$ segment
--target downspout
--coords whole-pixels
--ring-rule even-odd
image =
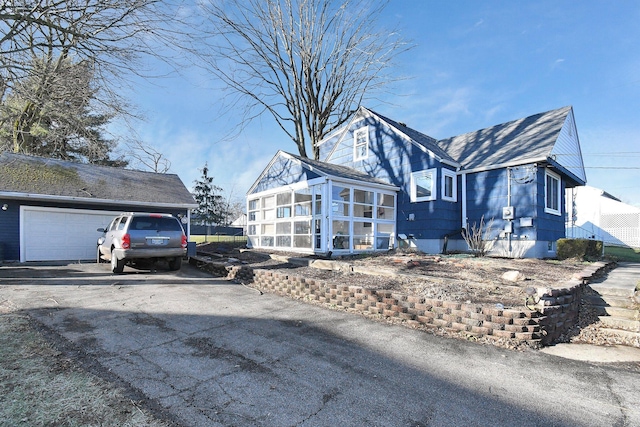
[[[509,166],[507,169],[507,179],[508,183],[507,190],[508,188],[507,203],[507,207],[511,209],[511,176],[512,170]],[[509,221],[509,226],[507,234],[509,256],[511,256],[512,250],[512,233],[513,227],[511,218]]]
[[[191,235],[190,229],[191,225],[191,209],[187,209],[187,238],[190,239]]]
[[[332,198],[333,190],[333,180],[328,178],[327,183],[326,193],[327,197],[327,202],[323,204],[323,210],[326,204],[326,247],[327,253],[332,253],[334,249],[332,235],[333,231],[332,216],[333,209],[331,209]]]
[[[461,197],[462,201],[461,224],[461,228],[466,230],[468,226],[467,205],[467,174],[462,172],[461,179]]]

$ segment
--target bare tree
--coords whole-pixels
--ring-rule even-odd
[[[9,85],[14,77],[30,73],[33,57],[72,57],[77,62],[88,59],[95,62],[97,72],[104,77],[123,74],[123,70],[139,73],[142,67],[138,59],[143,55],[158,55],[158,41],[169,36],[166,24],[174,19],[165,2],[158,0],[0,0],[0,67],[4,83]]]
[[[393,59],[409,47],[395,31],[376,30],[377,21],[386,3],[357,0],[221,0],[200,3],[204,18],[204,40],[198,39],[195,47],[209,72],[222,81],[230,92],[229,104],[242,104],[244,123],[268,111],[287,135],[294,141],[301,156],[307,157],[307,143],[312,147],[314,159],[319,157],[317,143],[337,127],[343,124],[364,99],[398,78],[390,73]],[[208,50],[202,51],[203,44]]]
[[[137,140],[128,144],[128,155],[133,161],[128,165],[131,166],[141,167],[156,173],[167,173],[171,167],[171,162],[161,153],[151,146],[141,141]]]
[[[91,78],[90,87],[92,104],[88,106],[86,92],[78,93],[70,90],[64,95],[69,102],[83,103],[94,110],[94,116],[139,118],[132,107],[121,94],[120,89],[128,84],[127,77],[133,75],[150,76],[151,72],[142,66],[140,59],[148,55],[165,60],[161,47],[170,44],[176,8],[170,1],[152,0],[0,0],[0,101],[5,107],[10,100],[22,99],[22,111],[15,111],[0,118],[5,129],[9,120],[13,135],[12,150],[18,152],[33,152],[28,142],[32,140],[36,117],[48,116],[46,109],[57,104],[51,102],[50,92],[63,93],[60,81],[70,87],[78,88],[69,77],[70,63],[90,69]],[[64,109],[55,114],[65,114]]]

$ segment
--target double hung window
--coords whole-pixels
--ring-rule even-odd
[[[457,202],[457,192],[456,173],[447,169],[442,169],[442,199],[446,201]]]
[[[354,161],[362,160],[367,158],[369,153],[369,131],[367,125],[354,131]]]
[[[561,181],[560,176],[546,169],[545,174],[545,212],[556,215],[561,215]]]

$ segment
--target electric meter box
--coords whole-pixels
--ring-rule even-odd
[[[503,219],[506,220],[513,220],[515,217],[515,207],[511,206],[507,207],[503,207]]]

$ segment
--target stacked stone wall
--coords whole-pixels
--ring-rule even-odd
[[[214,274],[241,282],[262,291],[309,301],[360,313],[398,320],[408,326],[432,329],[442,329],[448,332],[468,336],[514,340],[533,346],[552,344],[577,324],[583,290],[590,278],[608,267],[607,263],[594,263],[560,288],[541,289],[531,302],[530,309],[507,309],[491,305],[473,304],[425,298],[384,290],[377,290],[353,286],[344,286],[322,280],[310,279],[276,270],[254,269],[247,266],[226,266],[206,267]]]

